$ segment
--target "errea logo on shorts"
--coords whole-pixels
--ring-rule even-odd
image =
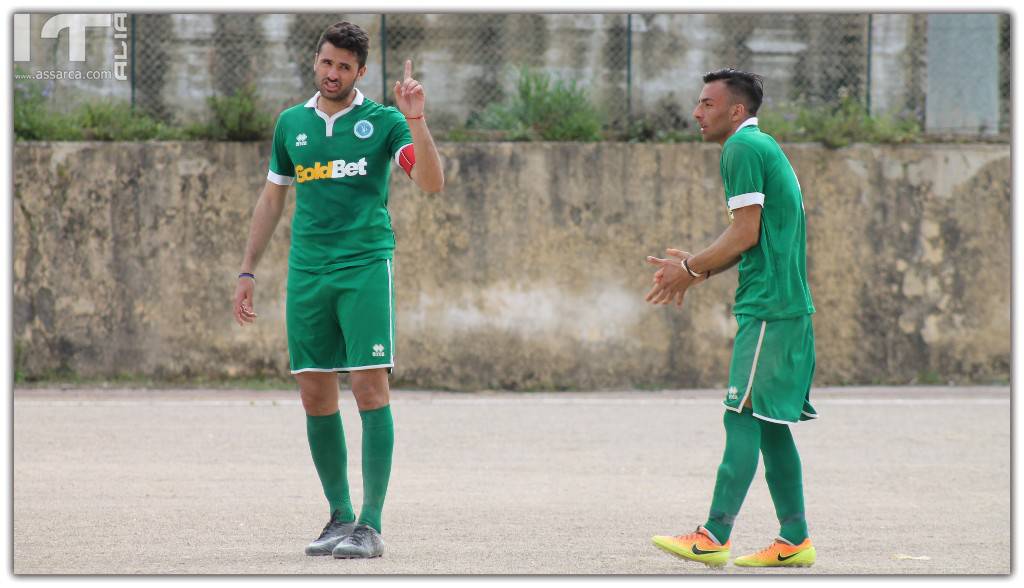
[[[339,160],[329,161],[325,166],[316,161],[313,167],[298,165],[295,168],[296,183],[303,183],[307,181],[337,178],[341,178],[359,175],[364,176],[368,174],[366,168],[367,162],[364,156],[357,162],[347,162],[344,160]]]
[[[727,396],[729,401],[738,400],[738,389],[734,386],[730,386],[728,390]]]
[[[384,346],[381,344],[376,344],[371,348],[373,349],[372,356],[375,357],[384,357],[385,355],[384,350]]]

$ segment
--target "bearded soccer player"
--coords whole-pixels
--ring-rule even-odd
[[[759,454],[764,458],[766,479],[781,527],[779,537],[762,551],[736,558],[735,565],[756,567],[811,566],[816,558],[805,519],[801,464],[789,425],[818,416],[808,400],[816,362],[811,316],[814,310],[806,277],[805,215],[800,185],[789,160],[773,138],[759,129],[756,115],[763,98],[762,78],[754,74],[728,69],[708,73],[694,113],[704,140],[722,144],[720,167],[731,224],[711,245],[696,254],[668,248],[670,259],[648,257],[648,262],[659,267],[646,301],[656,304],[681,303],[688,288],[738,263],[739,280],[733,309],[738,325],[729,373],[729,387],[724,404],[725,450],[717,476],[708,520],[691,534],[652,537],[655,545],[671,554],[716,567],[724,566],[730,556],[732,527],[757,469]]]
[[[441,192],[444,182],[441,162],[424,118],[425,96],[423,87],[411,77],[411,63],[406,61],[404,79],[394,84],[396,110],[367,99],[354,85],[365,75],[369,40],[364,30],[345,21],[330,26],[319,39],[313,65],[318,92],[307,101],[283,111],[277,120],[266,183],[254,209],[246,250],[234,297],[235,320],[242,325],[255,321],[254,298],[256,267],[281,216],[289,185],[296,185],[288,270],[286,316],[290,369],[299,386],[312,458],[329,506],[329,520],[319,537],[307,546],[306,555],[332,555],[337,558],[369,558],[383,555],[382,510],[390,476],[394,436],[388,377],[394,365],[394,298],[392,261],[395,244],[387,203],[392,162],[396,163],[423,191]],[[347,474],[347,452],[339,409],[338,372],[348,372],[362,424],[362,466],[363,502],[357,518],[351,501]]]

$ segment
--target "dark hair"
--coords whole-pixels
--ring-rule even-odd
[[[317,54],[321,49],[323,44],[327,42],[338,48],[349,50],[357,56],[360,68],[366,65],[369,47],[369,38],[366,32],[356,25],[346,22],[338,22],[326,29],[320,37],[317,47]]]
[[[730,68],[726,68],[706,73],[703,77],[704,84],[716,81],[723,80],[734,99],[743,103],[750,115],[755,115],[763,102],[763,79],[759,75]]]

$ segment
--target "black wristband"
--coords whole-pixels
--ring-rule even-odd
[[[702,274],[694,272],[688,265],[688,260],[684,259],[683,262],[683,268],[688,272],[691,277],[695,278],[708,277]]]
[[[238,278],[248,277],[255,281],[255,275],[251,273],[245,272],[239,274]]]

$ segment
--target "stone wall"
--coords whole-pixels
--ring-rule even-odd
[[[718,170],[719,148],[710,144],[442,144],[448,184],[443,195],[421,194],[402,173],[394,174],[391,204],[398,244],[396,264],[398,385],[458,389],[531,389],[724,386],[735,323],[730,313],[737,272],[730,270],[689,293],[684,307],[652,307],[642,302],[651,277],[643,258],[671,246],[694,251],[710,243],[725,227],[727,218]],[[291,203],[258,270],[257,325],[241,329],[232,320],[231,299],[252,209],[266,173],[268,145],[217,143],[16,143],[14,153],[14,335],[16,369],[24,375],[199,377],[287,375],[284,298]],[[858,146],[835,151],[812,145],[785,145],[803,186],[808,220],[809,276],[816,308],[817,385],[1008,381],[1010,374],[1011,171],[1008,145]]]

